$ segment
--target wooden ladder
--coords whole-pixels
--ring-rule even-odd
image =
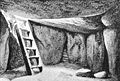
[[[31,30],[31,26],[29,22],[30,21],[20,21],[18,20],[16,24],[16,32],[20,46],[23,54],[24,61],[26,66],[26,70],[28,75],[32,75],[42,72],[42,64],[43,66],[39,51],[38,50],[36,43]]]

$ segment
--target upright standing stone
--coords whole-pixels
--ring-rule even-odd
[[[21,49],[18,43],[17,42],[16,38],[14,37],[12,33],[10,33],[9,38],[9,53],[10,51],[9,55],[8,66],[7,70],[8,68],[9,70],[12,69],[17,68],[24,65],[24,61]]]
[[[112,75],[114,78],[118,78],[120,81],[120,30],[118,29],[107,29],[105,30],[104,31],[104,39],[106,48],[108,53],[109,65],[109,70]]]
[[[104,60],[105,50],[103,37],[102,32],[98,32],[95,34],[91,34],[87,39],[87,58],[88,64],[90,68],[93,72],[98,72],[103,70],[103,66]]]
[[[86,64],[86,54],[85,41],[84,36],[81,34],[73,34],[67,33],[68,42],[67,47],[67,52],[68,50],[67,54],[68,52],[69,61],[72,63],[78,64],[82,66],[86,66],[87,62]]]
[[[42,26],[38,25],[37,27],[37,25],[33,25],[35,37],[37,38],[35,38],[40,52],[43,63],[47,65],[49,64],[53,65],[51,64],[56,64],[60,62],[61,61],[63,49],[65,40],[66,40],[63,32],[58,30],[52,29],[46,26]]]
[[[119,80],[117,81],[120,81],[120,5],[119,0],[116,0],[116,4],[104,14],[104,15],[101,19],[102,22],[106,27],[108,29],[104,30],[104,34],[105,44],[108,54],[109,64],[109,70],[113,77],[117,79]]]
[[[9,44],[8,46],[9,42],[9,30],[8,25],[4,17],[0,11],[0,73],[2,73],[6,70],[8,61],[9,53]]]

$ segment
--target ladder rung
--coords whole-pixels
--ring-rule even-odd
[[[20,28],[20,30],[29,32],[31,31],[27,29],[23,27],[24,28]]]
[[[39,58],[39,56],[29,56],[29,58]]]
[[[29,37],[30,35],[30,31],[23,29],[21,29],[22,36]]]
[[[63,55],[64,57],[68,57],[68,55]]]
[[[40,67],[30,68],[35,72],[33,73],[38,73],[42,71],[43,69],[43,67],[42,66],[38,66]]]
[[[23,35],[23,39],[32,40],[32,41],[34,40],[29,37],[24,37]]]
[[[37,65],[30,67],[33,68],[38,68],[43,66]]]
[[[26,49],[30,49],[37,50],[35,48],[31,47],[26,47]]]
[[[33,42],[32,41],[34,40],[28,39],[24,39],[24,43],[26,47],[32,47],[33,46]]]

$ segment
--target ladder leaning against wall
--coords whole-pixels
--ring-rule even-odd
[[[42,72],[43,67],[41,66],[43,65],[42,62],[38,49],[34,38],[33,35],[32,31],[31,30],[31,26],[28,20],[24,21],[25,20],[16,20],[16,31],[18,39],[18,41],[20,45],[23,55],[24,61],[25,61],[26,69],[28,75],[32,75]]]

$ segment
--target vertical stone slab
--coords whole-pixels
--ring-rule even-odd
[[[73,34],[67,33],[67,39],[68,37],[67,41],[68,41],[67,47],[67,51],[70,63],[73,63],[78,64],[84,67],[85,67],[87,63],[86,62],[86,54],[85,41],[84,35],[80,34],[75,34],[71,33]]]
[[[117,78],[115,79],[119,79],[118,81],[120,81],[120,34],[120,30],[118,29],[106,29],[106,31],[105,29],[103,33],[104,35],[104,39],[106,48],[108,53],[109,65],[109,70],[112,75],[112,77]]]
[[[8,46],[9,42],[9,30],[8,25],[4,17],[0,11],[0,73],[2,73],[6,70],[8,61],[9,53],[9,44]]]
[[[14,37],[12,33],[10,33],[9,38],[9,54],[8,65],[7,69],[10,69],[8,70],[12,69],[17,68],[24,65],[24,61],[22,51],[18,43],[17,42],[16,38]]]
[[[40,52],[43,63],[47,65],[51,65],[59,63],[61,61],[63,50],[65,40],[66,40],[63,32],[58,30],[49,28],[50,27],[37,25],[34,24],[33,27],[35,36],[33,36],[37,38],[35,38]]]
[[[98,32],[95,34],[91,34],[87,39],[87,58],[88,64],[90,68],[93,72],[98,72],[103,70],[104,57],[105,53],[105,49],[103,37],[102,32]]]

